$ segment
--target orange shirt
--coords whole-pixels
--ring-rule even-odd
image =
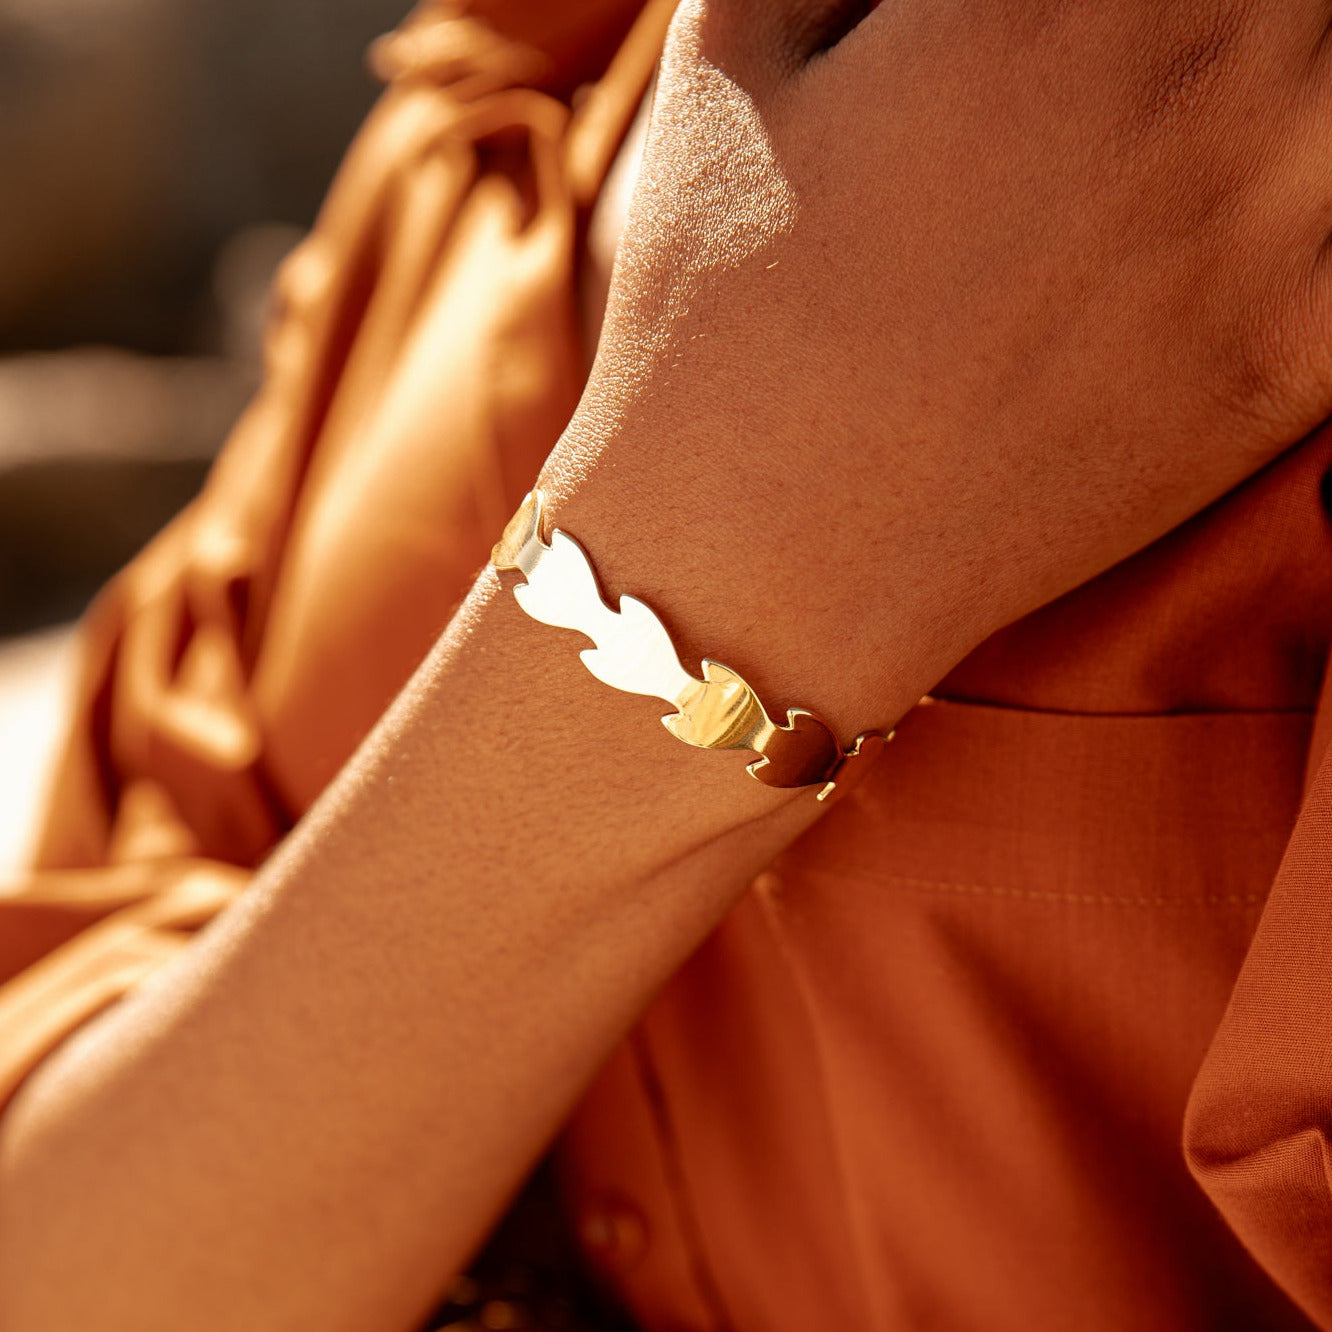
[[[1159,1332],[1332,1327],[1332,773],[1321,764],[1332,716],[1320,692],[1332,634],[1332,532],[1319,495],[1332,437],[1323,431],[1141,555],[989,641],[904,722],[891,753],[861,787],[778,861],[655,1003],[574,1114],[558,1157],[591,1257],[649,1332],[807,1332],[811,1329]],[[8,1093],[53,1044],[172,955],[230,899],[343,762],[423,656],[573,410],[586,368],[581,309],[583,237],[592,204],[650,77],[671,3],[611,0],[428,3],[374,54],[391,86],[352,147],[313,235],[282,269],[265,387],[235,432],[202,497],[106,590],[86,620],[79,709],[33,872],[0,898],[0,1085]]]

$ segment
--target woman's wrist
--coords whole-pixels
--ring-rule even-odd
[[[751,451],[765,474],[757,484],[726,463],[735,450],[710,447],[706,426],[678,422],[669,434],[658,426],[592,433],[576,424],[553,455],[541,482],[550,488],[549,523],[568,532],[592,554],[603,593],[611,604],[625,594],[644,600],[663,620],[687,670],[707,658],[723,661],[753,686],[774,716],[791,707],[804,707],[828,721],[843,745],[865,729],[889,729],[984,636],[970,587],[941,560],[924,567],[910,549],[909,525],[921,511],[910,494],[902,494],[902,524],[896,533],[848,532],[858,516],[807,487],[805,479],[818,466],[798,444],[781,448],[769,437]],[[784,485],[782,454],[790,470]]]

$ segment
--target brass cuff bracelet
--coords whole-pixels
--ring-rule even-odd
[[[538,489],[528,494],[492,551],[491,562],[497,571],[520,571],[525,581],[514,586],[515,597],[527,616],[551,626],[576,630],[597,644],[579,653],[591,675],[618,690],[663,699],[677,710],[661,719],[666,728],[683,742],[703,749],[749,749],[759,757],[745,769],[760,782],[779,789],[819,785],[818,800],[844,793],[860,777],[891,737],[878,732],[864,732],[845,750],[822,719],[801,708],[788,709],[784,725],[773,722],[752,688],[738,674],[711,658],[702,661],[702,680],[685,671],[663,623],[645,603],[631,596],[620,596],[618,611],[604,602],[590,559],[576,541],[558,528],[546,543],[542,538],[543,495]]]

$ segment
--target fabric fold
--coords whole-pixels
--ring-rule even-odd
[[[1328,1140],[1332,1134],[1332,852],[1332,758],[1325,757],[1313,782],[1222,1021],[1191,1093],[1184,1135],[1187,1158],[1194,1175],[1247,1248],[1321,1328],[1332,1327],[1332,1173]]]
[[[429,648],[573,411],[587,359],[577,314],[577,235],[590,202],[574,192],[572,154],[586,194],[590,160],[608,164],[642,97],[671,7],[658,3],[637,30],[636,46],[597,87],[592,121],[570,108],[569,93],[603,65],[638,16],[638,0],[605,0],[556,25],[541,5],[427,3],[373,49],[372,63],[390,85],[350,147],[312,233],[284,263],[275,282],[262,388],[233,431],[200,496],[106,588],[83,621],[73,719],[31,869],[0,892],[0,1097],[7,1097],[50,1048],[177,953],[196,929],[225,907],[354,749]]]

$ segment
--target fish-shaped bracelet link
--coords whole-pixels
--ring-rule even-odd
[[[818,800],[844,793],[863,774],[893,736],[877,732],[864,732],[845,750],[822,719],[801,708],[788,709],[785,723],[773,722],[754,691],[740,675],[713,659],[703,660],[701,680],[684,669],[664,624],[642,600],[622,595],[616,610],[604,602],[590,559],[575,539],[557,528],[546,543],[542,536],[544,498],[538,489],[528,494],[492,551],[491,562],[498,571],[519,571],[525,579],[513,591],[525,614],[545,624],[580,631],[597,645],[579,653],[584,665],[597,679],[621,691],[660,698],[677,709],[660,720],[683,742],[703,749],[749,749],[758,757],[745,769],[759,781],[779,789],[819,785]]]

